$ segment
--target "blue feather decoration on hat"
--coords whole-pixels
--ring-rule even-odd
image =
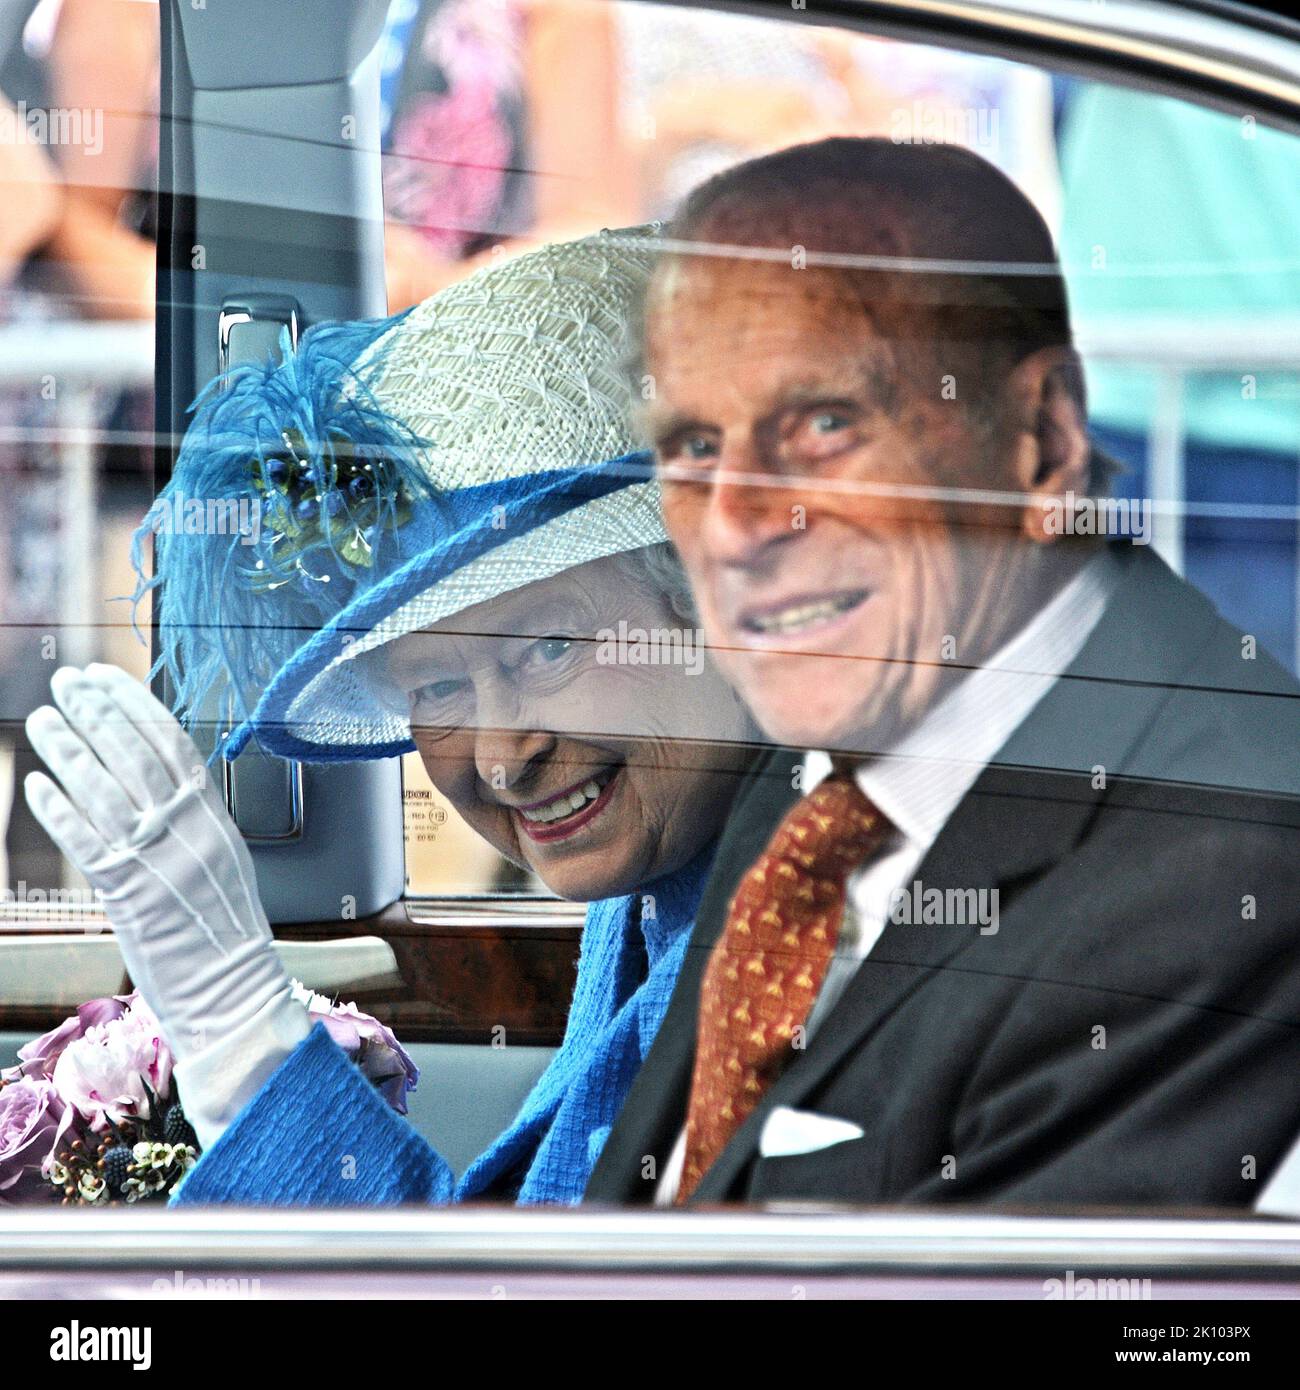
[[[402,530],[412,515],[437,500],[419,457],[431,444],[380,407],[354,366],[360,355],[405,316],[312,326],[293,351],[283,335],[281,361],[238,365],[208,385],[197,397],[173,474],[134,534],[131,559],[138,579],[133,604],[159,590],[160,667],[166,670],[176,691],[175,712],[190,728],[212,721],[225,731],[247,718],[263,687],[290,656],[350,599],[405,560]],[[154,538],[154,575],[145,573],[145,545]]]

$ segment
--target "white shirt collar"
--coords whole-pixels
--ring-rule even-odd
[[[983,666],[967,674],[895,747],[859,765],[855,776],[861,789],[910,842],[928,848],[974,782],[1005,742],[1077,656],[1102,615],[1117,578],[1115,561],[1106,551],[1094,558]],[[803,786],[808,791],[831,772],[831,758],[823,751],[805,754]]]

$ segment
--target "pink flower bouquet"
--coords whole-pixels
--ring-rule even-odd
[[[138,993],[89,1001],[55,1029],[21,1047],[14,1067],[0,1069],[0,1205],[59,1199],[66,1204],[94,1205],[166,1199],[199,1157],[200,1148],[172,1086],[172,1056],[157,1019]],[[295,984],[295,993],[400,1114],[406,1112],[405,1095],[418,1081],[418,1069],[389,1029],[353,1005],[334,1003]]]

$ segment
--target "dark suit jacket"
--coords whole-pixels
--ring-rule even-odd
[[[706,1176],[694,1202],[808,1198],[880,1203],[1252,1205],[1300,1127],[1300,684],[1264,655],[1243,660],[1243,637],[1148,550],[1122,547],[1120,584],[1079,657],[1027,718],[955,811],[914,876],[928,888],[999,890],[1000,929],[889,924],[837,1003]],[[670,1010],[587,1188],[587,1201],[649,1202],[683,1122],[693,1060],[700,977],[736,886],[798,794],[790,781],[797,750],[769,753],[745,786],[729,821]],[[853,1121],[866,1135],[807,1155],[759,1157],[762,1121],[778,1104]]]

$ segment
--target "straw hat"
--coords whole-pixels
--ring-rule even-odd
[[[408,719],[378,698],[358,667],[358,656],[473,605],[593,560],[665,541],[651,459],[631,425],[631,391],[624,371],[630,319],[654,262],[650,229],[633,229],[555,245],[483,269],[391,320],[312,327],[280,364],[240,369],[201,395],[172,479],[137,532],[137,570],[145,536],[155,535],[155,578],[140,583],[137,597],[161,582],[162,659],[177,686],[177,710],[192,723],[211,717],[223,725],[218,748],[233,758],[252,736],[269,752],[310,761],[387,757],[413,749]],[[228,516],[249,518],[238,535],[179,525],[181,507],[197,499],[226,503]]]

